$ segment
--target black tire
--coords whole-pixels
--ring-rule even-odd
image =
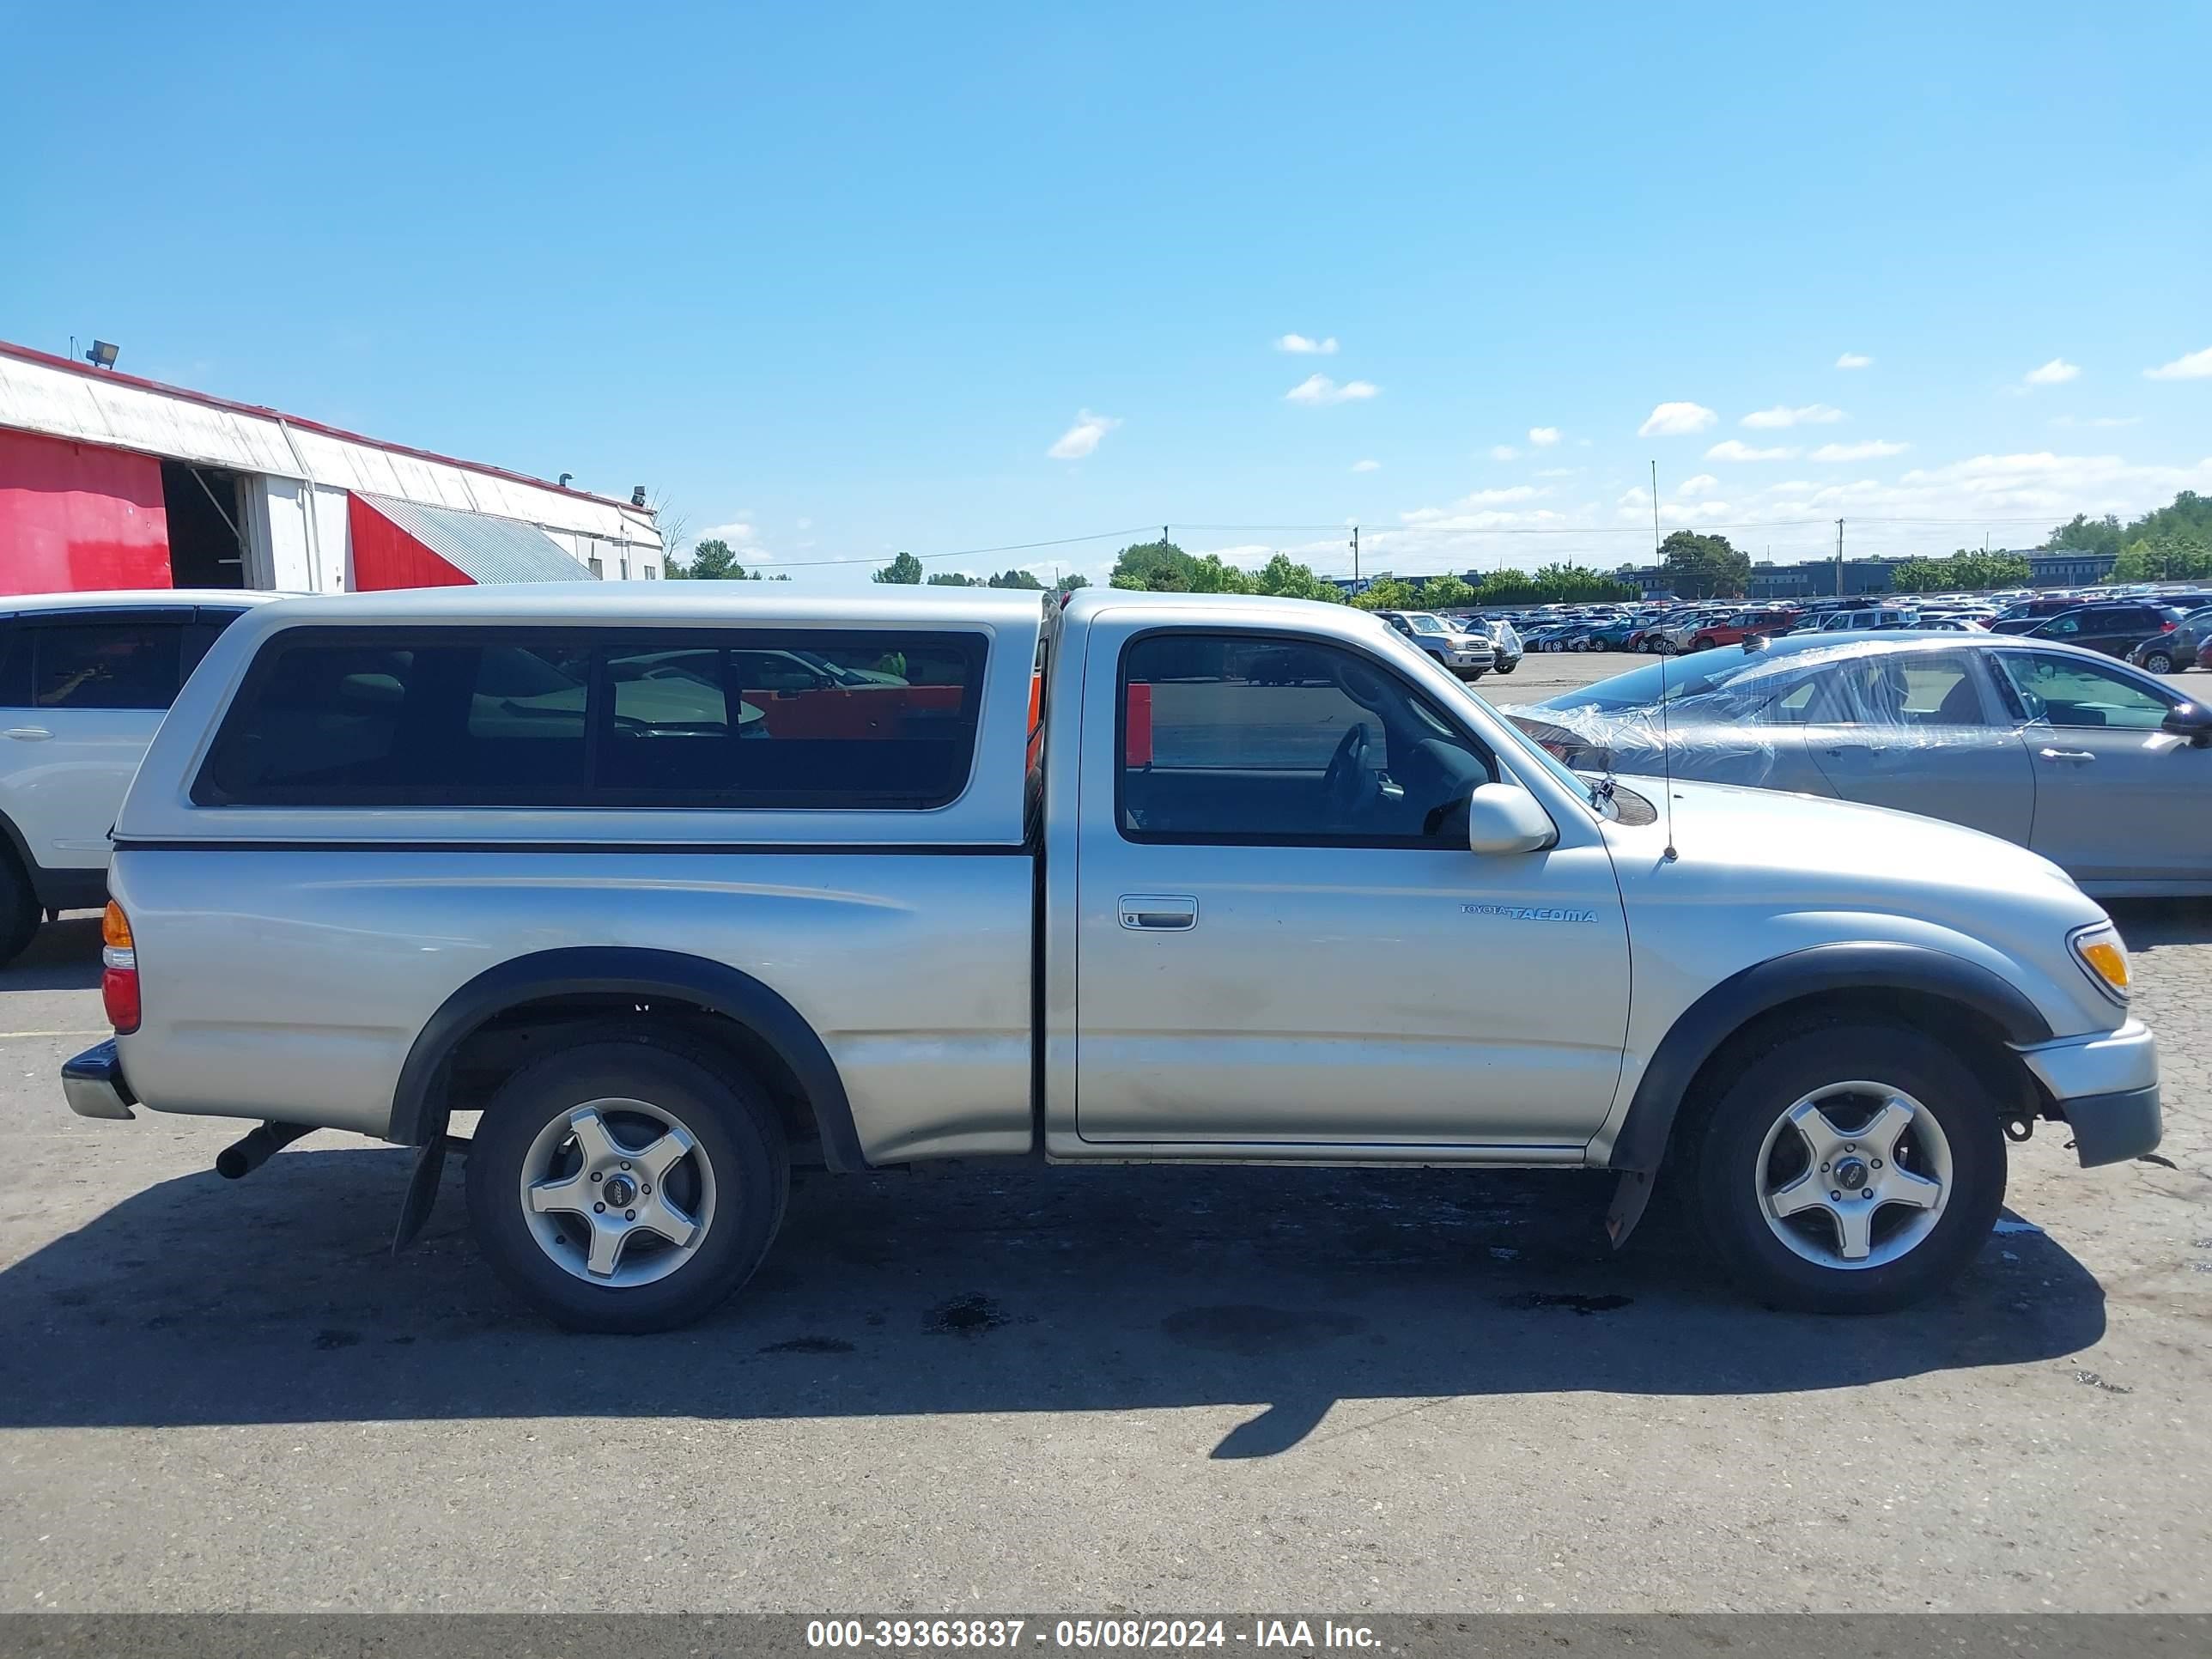
[[[34,937],[45,912],[27,875],[10,848],[0,843],[0,967],[12,962]]]
[[[1816,1029],[1786,1038],[1753,1061],[1691,1129],[1681,1149],[1702,1229],[1726,1271],[1753,1296],[1771,1305],[1818,1313],[1873,1313],[1899,1310],[1934,1292],[1967,1267],[1987,1240],[2002,1207],[2008,1171],[1998,1104],[1967,1064],[1939,1041],[1910,1027],[1869,1024]],[[1801,1099],[1825,1086],[1863,1079],[1908,1094],[1934,1119],[1948,1145],[1951,1173],[1943,1202],[1926,1235],[1894,1260],[1866,1267],[1825,1266],[1800,1255],[1782,1240],[1762,1205],[1760,1152],[1778,1118]],[[1913,1212],[1882,1204],[1873,1225],[1912,1225]],[[1808,1218],[1804,1224],[1835,1239],[1832,1219]]]
[[[1510,662],[1498,664],[1493,671],[1502,676],[1511,674],[1518,665],[1518,659]]]
[[[632,1334],[674,1328],[703,1317],[743,1285],[763,1260],[781,1224],[789,1188],[788,1152],[778,1120],[761,1093],[710,1054],[641,1034],[635,1037],[585,1039],[548,1054],[510,1078],[488,1101],[467,1160],[467,1198],[474,1237],[497,1274],[516,1294],[567,1329]],[[692,1133],[699,1156],[711,1166],[715,1202],[705,1234],[688,1261],[651,1283],[617,1287],[589,1282],[555,1262],[532,1231],[520,1197],[524,1164],[542,1129],[583,1103],[611,1097],[633,1098],[672,1112]]]
[[[2149,672],[2162,675],[2172,673],[2174,665],[2171,653],[2164,651],[2154,651],[2145,653],[2141,665]]]

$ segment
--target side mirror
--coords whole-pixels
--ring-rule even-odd
[[[1514,784],[1486,783],[1475,787],[1469,800],[1468,841],[1471,852],[1484,854],[1509,854],[1538,851],[1552,846],[1557,838],[1557,830],[1540,803],[1526,790]]]
[[[2189,738],[2192,747],[2203,748],[2212,745],[2212,708],[2200,702],[2191,702],[2183,703],[2170,710],[2163,721],[2161,729],[2166,733]]]

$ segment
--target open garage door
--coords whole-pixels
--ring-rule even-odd
[[[389,497],[356,492],[349,506],[353,590],[359,591],[502,582],[589,580],[592,574],[532,524],[453,509],[424,506]]]

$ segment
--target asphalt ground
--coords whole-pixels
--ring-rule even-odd
[[[95,1124],[65,1112],[57,1068],[102,1034],[93,919],[50,926],[0,989],[0,1610],[1085,1611],[2202,1611],[2212,1607],[2212,904],[2117,906],[2166,1062],[2166,1142],[2154,1160],[2083,1172],[2050,1125],[2014,1153],[2007,1218],[1963,1281],[1928,1307],[1875,1320],[1822,1320],[1761,1311],[1714,1280],[1692,1238],[1662,1215],[1617,1255],[1599,1232],[1610,1182],[1591,1175],[1109,1169],[803,1179],[770,1261],[744,1296],[697,1328],[647,1340],[553,1333],[499,1291],[466,1238],[456,1170],[419,1246],[389,1255],[407,1154],[325,1133],[234,1184],[210,1169],[240,1126],[155,1116]],[[1519,702],[1638,659],[1539,657],[1482,693]]]

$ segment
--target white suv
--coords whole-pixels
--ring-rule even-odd
[[[236,591],[148,590],[0,598],[0,964],[12,959],[32,938],[43,915],[104,904],[112,824],[137,765],[182,683],[228,624],[271,594]]]

